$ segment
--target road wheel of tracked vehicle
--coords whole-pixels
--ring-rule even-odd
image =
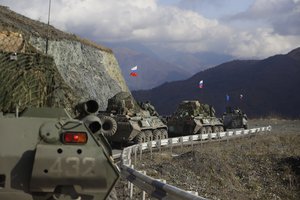
[[[219,130],[220,132],[224,132],[224,128],[221,126],[220,125]]]
[[[144,132],[140,132],[134,139],[134,142],[137,143],[137,144],[146,142],[145,133]]]
[[[161,131],[161,139],[167,139],[168,137],[168,131],[164,129],[159,130]]]
[[[218,126],[214,126],[212,130],[214,132],[212,133],[216,133],[220,132],[219,127]]]
[[[212,128],[210,127],[206,127],[206,132],[208,133],[212,133]]]
[[[153,135],[151,130],[146,130],[145,133],[145,138],[146,142],[154,140],[153,139]]]
[[[167,130],[163,129],[161,131],[162,137],[161,135],[161,139],[167,139],[168,138],[168,134]]]
[[[157,129],[153,131],[153,140],[160,140],[162,136],[162,134],[160,130]]]
[[[206,128],[204,127],[202,127],[199,131],[200,134],[206,134]]]
[[[112,117],[108,116],[102,116],[100,117],[102,124],[101,132],[102,132],[104,136],[111,136],[115,134],[117,130],[117,123]]]

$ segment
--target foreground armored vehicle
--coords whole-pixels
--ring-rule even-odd
[[[215,117],[215,111],[213,107],[206,104],[202,104],[198,101],[182,101],[179,105],[176,111],[172,116],[167,118],[167,123],[168,127],[169,135],[173,137],[176,136],[187,135],[198,134],[202,134],[214,132],[220,132],[224,131],[223,124],[221,120]]]
[[[117,124],[116,133],[110,135],[106,134],[108,140],[112,143],[126,144],[135,143],[141,143],[153,140],[163,139],[168,137],[167,127],[157,115],[157,112],[152,110],[155,108],[149,103],[141,104],[137,104],[129,92],[120,92],[110,99],[108,101],[108,105],[106,111],[99,114],[100,118],[111,117],[115,120]],[[141,106],[144,108],[142,110]]]
[[[232,107],[226,107],[226,111],[223,115],[223,121],[225,130],[227,129],[231,129],[242,128],[247,129],[248,127],[247,115],[244,113],[238,108],[232,109]]]
[[[97,106],[93,100],[85,103],[80,104],[77,109],[80,113],[78,119],[72,119],[65,109],[55,108],[28,108],[21,112],[9,113],[0,113],[0,193],[0,200],[36,200],[57,199],[62,200],[79,199],[84,200],[97,199],[106,199],[110,193],[119,177],[119,171],[117,167],[113,162],[111,149],[101,131],[103,124],[93,113],[97,111]]]

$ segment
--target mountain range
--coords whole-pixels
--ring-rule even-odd
[[[300,47],[286,54],[282,55],[277,55],[261,60],[235,60],[227,62],[200,72],[187,79],[179,81],[169,82],[148,90],[133,91],[132,93],[136,100],[141,101],[150,100],[160,114],[164,115],[168,115],[174,112],[178,104],[183,100],[198,100],[203,103],[213,105],[216,110],[217,115],[221,115],[225,110],[225,106],[240,107],[250,118],[272,116],[287,118],[300,118]],[[200,79],[203,80],[203,89],[198,87]],[[243,98],[239,98],[242,94]]]

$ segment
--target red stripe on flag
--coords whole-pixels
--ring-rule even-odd
[[[132,72],[131,71],[130,76],[136,77],[138,74],[136,72]]]

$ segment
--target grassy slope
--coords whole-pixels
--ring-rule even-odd
[[[206,197],[210,199],[300,199],[300,135],[299,133],[300,121],[272,120],[258,120],[253,122],[252,126],[258,126],[270,124],[274,126],[271,134],[258,135],[254,137],[249,137],[239,140],[231,140],[228,142],[219,142],[207,144],[198,147],[173,150],[173,156],[175,152],[180,156],[172,157],[170,150],[166,150],[163,154],[155,153],[152,157],[143,155],[143,161],[139,163],[136,168],[146,170],[148,175],[158,178],[166,179],[169,184],[177,186],[186,190],[198,191],[200,196]]]
[[[64,32],[52,26],[47,26],[47,24],[28,18],[15,12],[4,6],[0,6],[0,30],[5,30],[12,31],[21,32],[27,37],[31,35],[39,36],[40,37],[44,38],[49,37],[50,40],[57,40],[64,39],[78,41],[86,45],[88,45],[103,51],[105,51],[112,54],[112,50],[108,48],[101,45],[99,45],[89,40],[80,37],[70,33]]]

